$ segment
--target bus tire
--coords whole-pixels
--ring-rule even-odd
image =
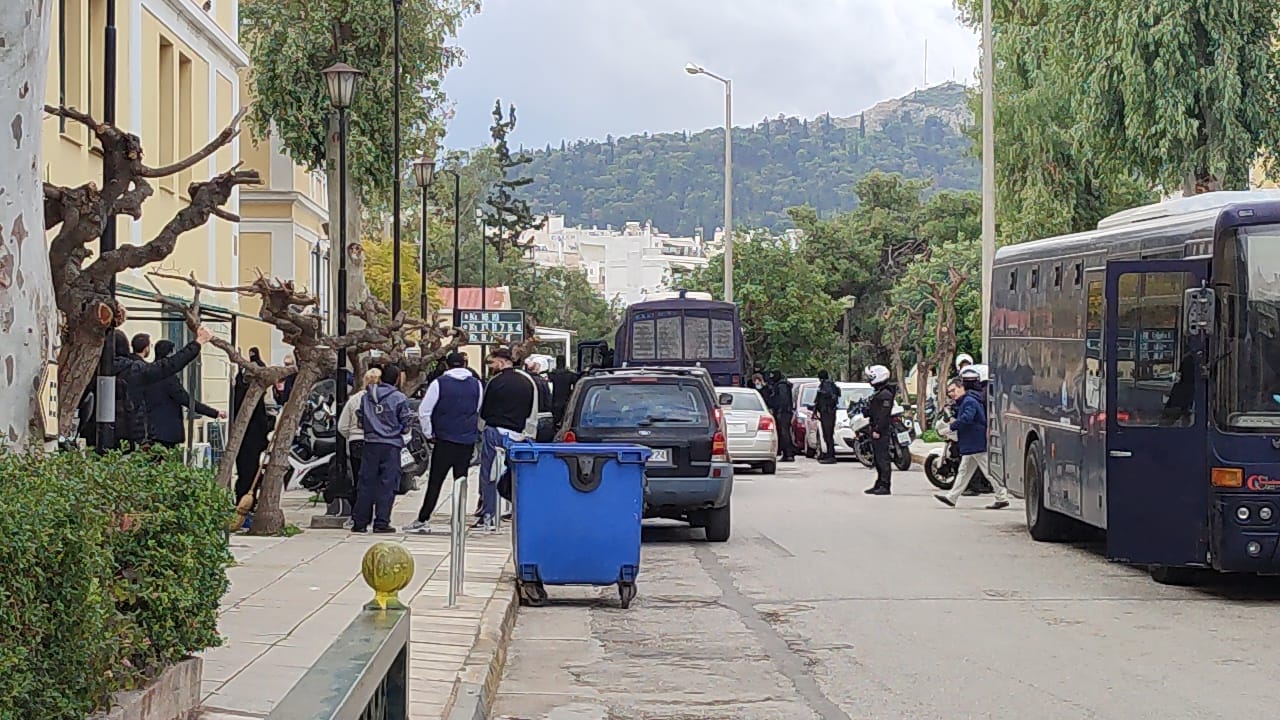
[[[1039,542],[1069,542],[1075,535],[1075,524],[1072,519],[1045,507],[1044,468],[1041,446],[1038,440],[1032,440],[1028,443],[1024,466],[1024,491],[1026,522],[1029,533],[1033,539]]]
[[[1156,565],[1150,565],[1148,570],[1152,579],[1159,584],[1174,586],[1191,586],[1197,584],[1201,574],[1197,568],[1187,567]]]

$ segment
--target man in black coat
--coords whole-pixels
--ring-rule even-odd
[[[571,393],[578,379],[578,374],[567,367],[565,356],[556,356],[556,368],[548,374],[552,387],[551,401],[550,405],[556,427],[559,428],[563,420]]]
[[[166,376],[160,381],[145,388],[144,395],[147,410],[148,428],[148,441],[170,448],[181,446],[185,441],[186,410],[193,409],[195,413],[208,418],[226,418],[226,413],[191,398],[177,374]],[[173,354],[175,346],[171,340],[160,340],[154,345],[155,362],[161,362]]]
[[[202,325],[197,331],[195,340],[169,357],[150,364],[134,356],[128,339],[123,332],[116,330],[114,347],[115,353],[112,359],[112,374],[116,379],[115,430],[115,443],[111,449],[122,447],[126,443],[134,448],[140,446],[147,441],[147,408],[144,392],[147,387],[179,372],[198,356],[202,348],[212,337],[212,333]]]
[[[779,447],[782,462],[795,462],[795,451],[791,432],[794,416],[794,400],[790,382],[783,375],[780,371],[775,370],[770,374],[771,381],[770,406],[778,426],[779,432]]]
[[[824,449],[819,461],[823,464],[836,464],[834,433],[837,412],[841,396],[840,388],[830,379],[829,373],[824,369],[818,372],[819,386],[815,399],[814,409],[819,421]]]

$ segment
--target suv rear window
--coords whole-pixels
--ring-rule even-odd
[[[588,388],[583,397],[577,423],[580,428],[630,428],[657,425],[697,425],[709,423],[706,401],[697,386],[681,383],[598,384]]]

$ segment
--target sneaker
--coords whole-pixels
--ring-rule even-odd
[[[987,509],[994,510],[1000,510],[1009,507],[1010,503],[1004,500],[1000,500],[993,503],[987,507]]]
[[[398,532],[394,527],[388,526],[383,527],[374,527],[373,533],[378,534],[390,534]]]
[[[366,534],[369,530],[365,527],[354,527],[354,525],[350,531],[354,534]]]
[[[951,500],[948,496],[941,494],[935,494],[934,496],[936,500],[947,506],[952,508],[956,507],[955,502]]]
[[[348,518],[343,524],[343,529],[350,530],[354,528],[354,524],[352,519]]]
[[[478,516],[469,528],[474,530],[487,528],[490,523],[490,516]]]
[[[838,461],[834,458],[823,458],[818,460],[818,464],[829,465],[835,465]]]
[[[429,523],[425,521],[415,520],[415,521],[404,527],[403,532],[408,533],[425,534],[430,534],[430,528]]]
[[[888,488],[880,486],[874,486],[863,492],[868,495],[881,496],[886,496],[891,494],[891,490]]]

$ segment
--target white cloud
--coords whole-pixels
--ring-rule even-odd
[[[883,99],[901,95],[925,84],[924,54],[928,40],[929,83],[971,79],[978,55],[977,36],[959,25],[949,0],[487,0],[482,13],[466,22],[457,41],[468,55],[462,67],[451,73],[445,87],[457,105],[446,143],[455,148],[485,143],[494,98],[516,103],[519,120],[515,139],[533,148],[575,139],[712,127],[723,123],[723,95],[714,80],[684,74],[683,65],[692,60],[734,81],[734,124],[744,125],[777,115],[851,115]]]

